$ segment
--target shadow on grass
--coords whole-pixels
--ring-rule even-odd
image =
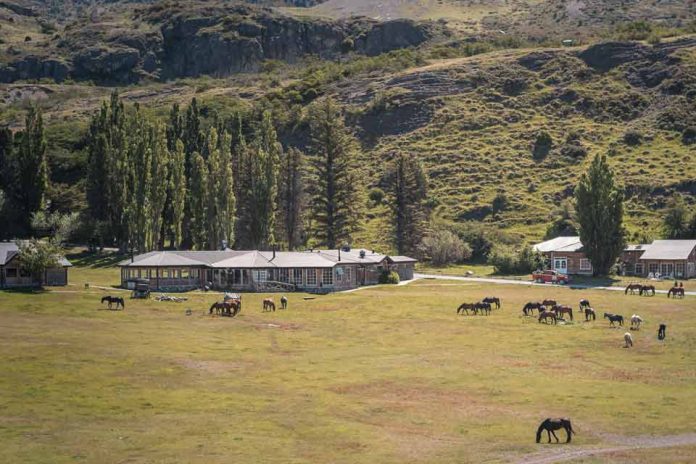
[[[102,268],[113,267],[129,257],[125,254],[109,252],[94,252],[82,251],[77,253],[69,254],[65,257],[74,265],[84,267]]]
[[[609,287],[621,282],[620,279],[611,276],[597,277],[573,276],[571,283],[571,285],[583,285],[599,287]]]
[[[42,287],[12,287],[10,288],[2,289],[2,291],[6,293],[23,294],[42,294],[47,292],[47,289]]]

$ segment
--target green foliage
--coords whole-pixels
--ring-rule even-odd
[[[442,266],[455,263],[460,263],[470,258],[472,254],[471,247],[456,235],[450,231],[445,229],[440,229],[431,232],[423,238],[421,245],[421,254],[435,266]]]
[[[537,135],[534,144],[532,152],[534,159],[540,160],[546,157],[551,150],[553,145],[552,136],[546,131],[540,131]]]
[[[544,239],[547,240],[561,236],[574,236],[578,235],[577,226],[575,215],[574,206],[571,201],[565,201],[551,214],[551,222],[548,227],[545,234]]]
[[[309,155],[309,161],[311,181],[308,185],[308,190],[313,222],[313,235],[320,245],[333,249],[340,243],[350,243],[352,234],[358,230],[363,207],[363,200],[360,195],[361,183],[355,169],[356,158],[359,147],[356,139],[346,127],[338,103],[328,98],[313,105],[309,111],[309,121],[312,140]]]
[[[489,256],[489,264],[493,265],[496,273],[506,275],[513,275],[526,274],[543,267],[544,261],[543,256],[528,246],[520,249],[516,252],[508,248],[500,247],[495,247]]]
[[[40,236],[48,237],[56,243],[59,244],[69,240],[81,226],[81,220],[79,212],[65,213],[45,211],[38,211],[32,214],[31,221],[31,229]]]
[[[202,250],[207,249],[208,227],[208,214],[207,210],[209,205],[208,170],[205,160],[199,153],[194,152],[191,158],[191,165],[189,205],[190,221],[190,233],[192,245],[195,249]]]
[[[585,253],[592,263],[594,275],[607,275],[621,253],[625,246],[625,231],[623,227],[623,192],[615,185],[613,172],[608,163],[605,155],[596,155],[587,172],[583,173],[575,191],[575,208],[577,215],[580,239],[583,244]]]
[[[284,240],[289,250],[293,250],[302,244],[306,211],[305,155],[298,149],[291,148],[284,153],[281,163],[281,174],[279,185],[279,217],[282,228]]]
[[[378,187],[371,188],[368,194],[368,197],[370,201],[374,206],[381,205],[384,199],[386,194],[385,193],[382,189]]]
[[[48,269],[59,265],[59,260],[61,253],[59,247],[48,241],[33,240],[18,243],[19,250],[18,257],[19,263],[21,268],[33,277],[34,280],[41,285],[43,281],[44,272]]]
[[[686,128],[685,128],[682,134],[682,143],[685,145],[691,145],[696,143],[696,127],[690,126]]]
[[[691,239],[696,238],[696,209],[690,212],[685,203],[682,195],[677,195],[671,200],[663,220],[663,234],[666,239]]]
[[[641,20],[639,21],[630,22],[621,24],[616,28],[618,37],[625,40],[646,40],[653,30],[653,26],[650,22]]]
[[[397,272],[393,271],[384,270],[379,276],[378,281],[381,284],[391,284],[396,285],[400,283],[400,278]]]

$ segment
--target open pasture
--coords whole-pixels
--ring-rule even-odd
[[[424,280],[397,287],[376,287],[304,301],[303,295],[289,294],[289,310],[262,313],[261,301],[270,295],[244,295],[242,313],[234,319],[208,316],[208,307],[221,295],[192,293],[184,304],[126,299],[126,311],[108,311],[98,302],[103,294],[128,294],[94,288],[108,273],[77,268],[74,276],[92,282],[40,293],[0,292],[0,462],[148,462],[173,463],[284,462],[388,463],[415,462],[549,462],[576,457],[576,462],[688,462],[696,456],[696,435],[691,435],[696,415],[696,299],[671,300],[662,295],[645,299],[614,292]],[[524,302],[552,298],[577,309],[580,298],[589,299],[599,318],[586,324],[577,311],[574,324],[553,326],[520,316]],[[569,416],[577,433],[569,445],[534,444],[536,428],[545,417]],[[456,316],[459,303],[477,301],[489,294],[502,298],[502,308],[487,316]],[[645,320],[642,330],[633,332],[634,348],[623,349],[623,336],[634,312]],[[613,330],[602,316],[605,311],[624,315],[627,326]],[[663,343],[656,339],[658,323],[667,323],[667,340]],[[608,451],[592,457],[588,449]]]

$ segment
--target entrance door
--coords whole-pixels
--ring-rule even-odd
[[[567,268],[567,258],[554,258],[554,269],[560,273],[567,274],[568,269]]]

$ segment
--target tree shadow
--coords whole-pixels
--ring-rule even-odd
[[[98,252],[80,251],[80,252],[66,255],[66,258],[71,261],[72,264],[83,267],[104,268],[117,266],[116,265],[120,262],[127,259],[128,255],[119,253],[109,252]]]

